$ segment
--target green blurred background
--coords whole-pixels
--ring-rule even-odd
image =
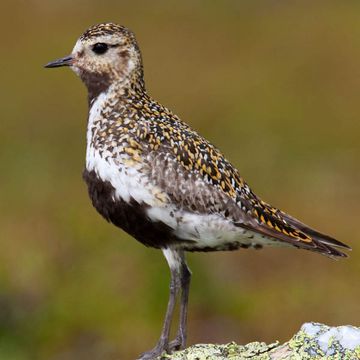
[[[45,70],[41,66],[52,59],[69,54],[78,36],[90,25],[104,21],[114,21],[130,27],[137,35],[143,54],[147,87],[152,96],[175,111],[183,119],[221,148],[259,195],[309,224],[351,245],[354,249],[349,259],[336,262],[315,254],[289,249],[252,250],[224,253],[190,254],[188,260],[193,272],[189,314],[189,344],[200,342],[236,342],[286,340],[306,321],[318,321],[333,325],[360,324],[359,245],[360,69],[360,3],[355,1],[241,1],[237,0],[197,1],[30,1],[1,2],[1,35],[0,210],[0,360],[36,359],[69,360],[96,359],[134,359],[139,353],[152,347],[158,339],[168,296],[168,269],[161,252],[146,248],[103,220],[91,206],[81,175],[84,164],[87,105],[85,88],[69,69]]]

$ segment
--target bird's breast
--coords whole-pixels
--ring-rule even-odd
[[[84,180],[87,183],[89,195],[96,210],[108,221],[112,223],[126,232],[145,245],[157,248],[164,248],[177,241],[173,233],[173,229],[161,221],[152,222],[147,213],[149,206],[143,202],[140,203],[131,198],[127,201],[120,197],[116,197],[116,189],[109,181],[101,179],[94,169],[90,171],[85,169],[83,175]]]

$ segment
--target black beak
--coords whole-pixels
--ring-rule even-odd
[[[73,58],[70,54],[70,56],[65,57],[55,60],[51,62],[50,62],[43,67],[47,68],[52,68],[64,66],[71,66],[73,63]]]

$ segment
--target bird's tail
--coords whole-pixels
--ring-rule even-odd
[[[253,207],[252,215],[257,221],[242,222],[238,225],[265,236],[284,242],[295,247],[312,251],[333,258],[347,257],[348,256],[337,248],[352,250],[349,246],[327,235],[321,233],[311,228],[298,220],[278,209],[256,198],[257,202]]]
[[[311,228],[298,220],[287,214],[281,211],[282,218],[290,225],[304,233],[310,237],[315,246],[308,249],[314,251],[315,251],[331,257],[347,257],[348,255],[337,249],[339,248],[349,250],[351,250],[351,247],[325,234],[319,232]]]

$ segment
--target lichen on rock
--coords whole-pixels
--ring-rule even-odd
[[[322,324],[314,323],[306,323],[301,328],[289,341],[281,345],[277,342],[268,345],[262,342],[253,342],[246,345],[238,345],[234,342],[223,345],[211,344],[198,344],[170,355],[165,355],[160,359],[183,360],[246,360],[250,359],[255,360],[360,360],[360,329],[353,326],[348,326],[330,327]]]
[[[246,345],[238,345],[234,342],[232,342],[224,345],[210,344],[200,344],[194,345],[184,350],[171,355],[167,355],[162,359],[181,360],[222,360],[229,359],[233,360],[242,359],[261,359],[270,359],[266,354],[272,349],[278,346],[278,342],[268,345],[262,342],[253,342]]]
[[[297,354],[299,359],[324,359],[353,360],[360,359],[360,329],[352,326],[348,326],[330,327],[322,324],[314,323],[307,323],[302,326],[300,330],[287,344],[287,345],[293,354]]]

